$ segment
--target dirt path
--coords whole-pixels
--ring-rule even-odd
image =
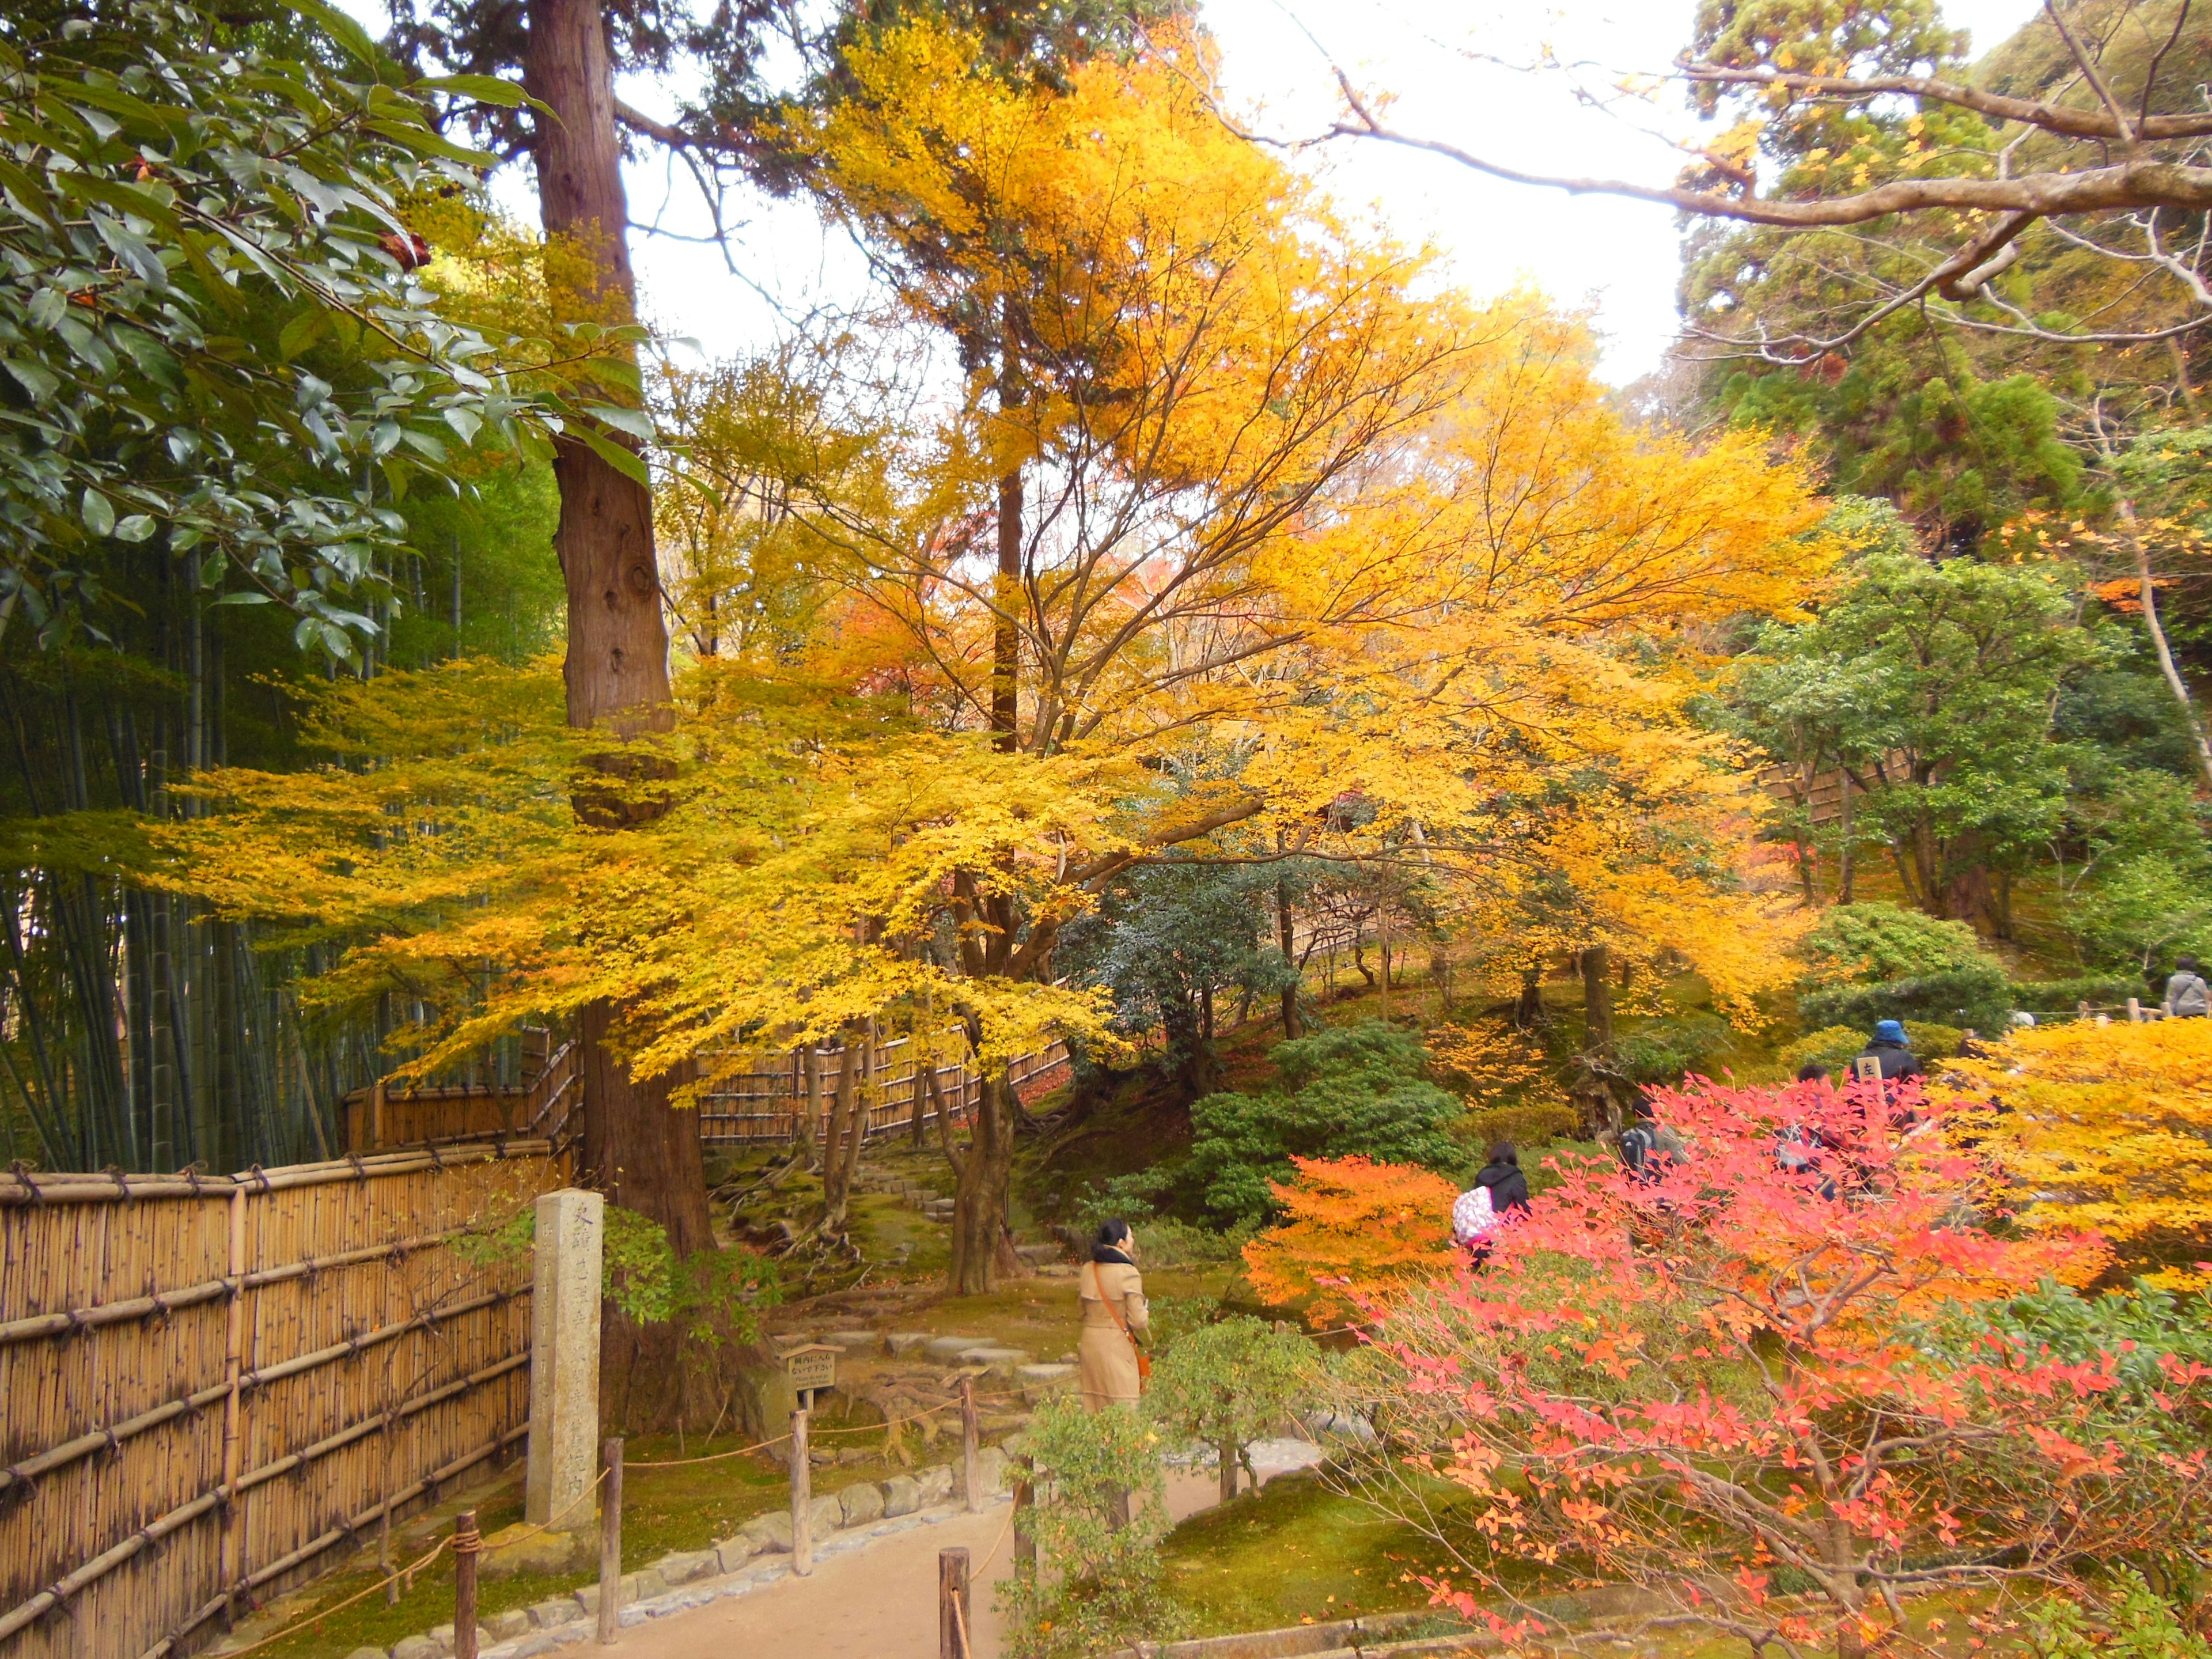
[[[992,1606],[994,1586],[1012,1572],[1011,1505],[1001,1502],[982,1513],[916,1528],[818,1561],[808,1578],[787,1577],[746,1595],[623,1629],[613,1650],[623,1659],[727,1659],[731,1654],[787,1654],[808,1659],[936,1659],[938,1555],[943,1548],[966,1547],[972,1560],[973,1659],[998,1659],[1000,1621]],[[1213,1504],[1218,1490],[1213,1473],[1170,1472],[1169,1513],[1178,1521]],[[1311,1459],[1284,1450],[1255,1461],[1263,1478],[1304,1465]]]

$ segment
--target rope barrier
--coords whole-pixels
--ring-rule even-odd
[[[393,1571],[330,1607],[316,1610],[244,1648],[230,1650],[225,1659],[237,1659],[296,1633],[301,1626],[335,1614],[385,1588],[395,1581],[427,1568],[453,1540],[450,1538],[441,1540],[431,1550],[406,1566],[395,1568]]]
[[[480,1534],[473,1531],[465,1534],[458,1532],[441,1540],[422,1556],[371,1583],[360,1591],[331,1606],[305,1612],[283,1626],[244,1648],[230,1650],[225,1659],[237,1659],[298,1632],[302,1626],[337,1613],[399,1580],[411,1581],[415,1575],[429,1566],[448,1547],[474,1553],[485,1548]],[[574,1499],[544,1523],[532,1523],[508,1542],[514,1542],[555,1528],[555,1524],[591,1497],[607,1477],[604,1468],[596,1479]]]
[[[876,1424],[862,1424],[832,1427],[810,1428],[810,1438],[819,1438],[833,1435],[880,1432],[921,1420],[959,1406],[958,1399],[952,1398],[906,1416]],[[626,1460],[626,1467],[632,1468],[660,1468],[684,1467],[727,1460],[785,1443],[790,1437],[787,1433],[761,1443],[720,1453],[674,1460]],[[1020,1397],[1021,1389],[1011,1389],[974,1396],[978,1403]]]

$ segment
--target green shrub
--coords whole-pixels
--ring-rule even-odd
[[[1224,1091],[1202,1097],[1191,1108],[1193,1139],[1187,1164],[1210,1214],[1227,1223],[1257,1223],[1273,1208],[1271,1184],[1291,1178],[1291,1156],[1341,1158],[1358,1154],[1382,1162],[1456,1170],[1464,1157],[1445,1129],[1462,1111],[1458,1099],[1421,1076],[1430,1055],[1416,1037],[1372,1020],[1281,1043],[1270,1052],[1285,1086],[1257,1096]]]
[[[1968,924],[1932,918],[1918,911],[1877,902],[1832,906],[1798,949],[1817,986],[1875,985],[1901,980],[1917,980],[1955,969],[1981,967],[2000,968]]]
[[[1490,1148],[1502,1142],[1510,1142],[1523,1153],[1547,1146],[1558,1138],[1571,1137],[1579,1126],[1579,1114],[1565,1103],[1538,1103],[1496,1107],[1468,1113],[1449,1128],[1450,1135],[1480,1158],[1486,1158]]]
[[[1250,1316],[1239,1316],[1200,1326],[1178,1337],[1157,1364],[1144,1409],[1171,1443],[1215,1449],[1226,1460],[1243,1461],[1244,1445],[1275,1432],[1277,1425],[1311,1393],[1319,1368],[1319,1352],[1303,1334],[1275,1331],[1268,1323]]]
[[[1871,1029],[1837,1024],[1814,1031],[1784,1048],[1777,1056],[1787,1079],[1808,1062],[1821,1065],[1839,1079],[1847,1070],[1850,1061],[1867,1047]],[[1948,1059],[1956,1056],[1964,1034],[1958,1027],[1909,1021],[1906,1024],[1907,1040],[1913,1052],[1925,1062]]]
[[[1180,1634],[1185,1615],[1164,1592],[1158,1546],[1167,1526],[1161,1437],[1152,1421],[1136,1411],[1114,1408],[1087,1413],[1074,1396],[1059,1394],[1045,1400],[1014,1449],[1030,1462],[1042,1501],[1018,1512],[1015,1524],[1033,1541],[1049,1571],[1041,1578],[1033,1560],[1001,1583],[995,1603],[1008,1622],[1002,1650],[1010,1659],[1079,1659]]]
[[[2070,1012],[2083,1000],[2098,1006],[2123,1006],[2130,996],[2149,1001],[2158,995],[2144,979],[2106,975],[2053,981],[2014,982],[2011,988],[2015,1007],[2038,1012]]]
[[[2005,1028],[2013,1003],[2011,988],[1996,962],[1986,962],[1875,985],[1840,986],[1810,992],[1798,1000],[1801,1021],[1809,1030],[1847,1024],[1866,1031],[1884,1018],[1968,1026],[1983,1032],[2000,1032]]]
[[[1692,1070],[1703,1071],[1713,1057],[1729,1049],[1732,1032],[1725,1021],[1711,1013],[1692,1012],[1652,1021],[1620,1035],[1613,1045],[1616,1065],[1633,1081],[1641,1084],[1677,1083]]]

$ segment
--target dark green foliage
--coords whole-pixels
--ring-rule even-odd
[[[1613,1050],[1614,1064],[1630,1081],[1641,1085],[1679,1083],[1689,1072],[1703,1072],[1713,1059],[1729,1048],[1732,1031],[1726,1021],[1709,1012],[1695,1011],[1647,1023],[1616,1036]]]
[[[404,526],[371,487],[392,494],[424,472],[444,473],[480,430],[516,438],[518,402],[471,367],[486,343],[445,322],[383,240],[405,245],[394,201],[405,188],[468,177],[465,155],[437,134],[424,107],[386,83],[391,67],[343,14],[307,6],[296,29],[252,34],[185,5],[148,0],[63,21],[22,16],[0,37],[0,125],[10,209],[0,228],[0,606],[54,640],[81,623],[100,632],[138,595],[112,579],[119,550],[161,549],[185,584],[223,604],[283,605],[300,641],[350,660],[369,632],[380,554],[398,545]]]
[[[2064,980],[2016,982],[2010,988],[2015,1007],[2034,1012],[2072,1012],[2084,1000],[2097,1008],[2123,1005],[2130,996],[2147,1000],[2157,993],[2141,977],[2090,975]]]
[[[1971,927],[1882,902],[1861,902],[1829,908],[1797,950],[1821,981],[1869,985],[1936,972],[1996,965]]]
[[[1319,1352],[1303,1334],[1276,1331],[1269,1323],[1249,1315],[1201,1324],[1178,1337],[1157,1362],[1143,1408],[1173,1443],[1218,1449],[1232,1441],[1239,1446],[1275,1432],[1279,1424],[1310,1397],[1318,1376]]]
[[[1842,1025],[1869,1032],[1877,1020],[1893,1018],[1971,1028],[1985,1033],[2003,1030],[2012,1006],[2012,993],[2001,968],[1994,965],[1960,967],[1870,986],[1843,986],[1811,993],[1799,999],[1799,1018],[1808,1030]]]
[[[1297,976],[1267,937],[1279,872],[1274,866],[1224,867],[1170,862],[1141,868],[1115,884],[1096,912],[1067,927],[1057,954],[1060,965],[1074,980],[1106,986],[1114,996],[1116,1025],[1134,1038],[1158,1036],[1163,1068],[1199,1093],[1212,1087],[1220,1076],[1214,1052],[1215,1032],[1236,1005],[1247,1007],[1273,999]]]
[[[1326,1030],[1275,1046],[1269,1054],[1281,1073],[1281,1086],[1261,1095],[1218,1092],[1201,1098],[1192,1108],[1193,1140],[1187,1167],[1208,1212],[1222,1221],[1247,1222],[1261,1218],[1273,1208],[1269,1183],[1290,1180],[1291,1156],[1338,1158],[1354,1156],[1454,1171],[1465,1163],[1465,1154],[1446,1131],[1462,1109],[1456,1098],[1420,1076],[1429,1056],[1417,1038],[1377,1022]]]

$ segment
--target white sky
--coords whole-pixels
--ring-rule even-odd
[[[1322,129],[1335,110],[1332,56],[1364,88],[1395,94],[1394,124],[1530,171],[1613,176],[1664,184],[1681,164],[1681,156],[1607,114],[1579,106],[1559,76],[1518,74],[1471,60],[1468,48],[1524,63],[1547,44],[1560,58],[1592,58],[1616,70],[1662,70],[1687,40],[1694,0],[1562,0],[1547,8],[1486,0],[1204,0],[1204,18],[1221,45],[1224,85],[1261,130],[1289,138]],[[1341,204],[1366,211],[1402,241],[1433,240],[1461,284],[1481,295],[1528,280],[1565,302],[1594,306],[1607,379],[1621,384],[1656,367],[1674,332],[1678,241],[1671,210],[1609,198],[1580,197],[1490,180],[1448,160],[1364,142],[1332,144],[1317,158]],[[764,345],[780,329],[776,303],[796,312],[860,291],[860,261],[840,236],[825,234],[805,204],[748,202],[730,274],[720,250],[641,236],[633,243],[644,307],[656,325],[718,357]],[[707,222],[688,178],[655,163],[632,167],[629,181],[633,219],[675,229],[697,234]],[[1996,44],[2035,11],[2036,0],[1948,0],[1945,16],[1972,31],[1976,53]],[[514,170],[500,190],[520,216],[536,218],[526,171]],[[658,115],[672,112],[667,90],[642,83],[623,88],[624,97]],[[1678,133],[1695,128],[1671,93],[1650,116]],[[376,0],[350,0],[351,9],[380,27]]]

